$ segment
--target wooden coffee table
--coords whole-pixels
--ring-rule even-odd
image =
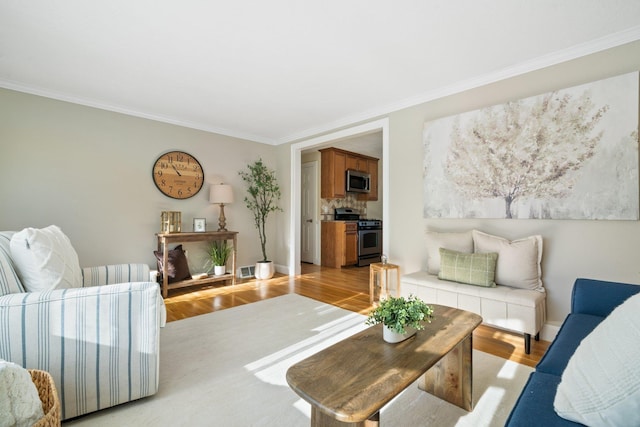
[[[433,305],[435,318],[413,337],[398,344],[387,344],[382,337],[382,325],[373,326],[329,347],[290,367],[286,375],[287,381],[292,389],[312,405],[311,426],[377,426],[379,419],[379,410],[389,401],[419,378],[419,388],[469,411],[473,409],[472,388],[472,332],[483,320],[478,314],[444,306]]]

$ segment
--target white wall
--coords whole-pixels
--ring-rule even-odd
[[[243,205],[243,187],[237,172],[260,156],[277,171],[283,192],[281,207],[285,210],[269,220],[269,254],[278,264],[288,265],[293,257],[289,227],[291,213],[291,154],[289,145],[271,146],[0,89],[0,230],[15,230],[29,226],[40,227],[58,223],[68,235],[78,251],[82,266],[130,261],[145,262],[153,266],[160,212],[164,210],[182,210],[187,230],[193,217],[206,217],[209,229],[216,229],[218,209],[207,202],[207,188],[191,200],[179,201],[165,197],[156,189],[151,178],[151,168],[158,155],[173,148],[188,151],[201,161],[208,179],[218,177],[234,186],[237,202],[225,208],[229,229],[239,231],[239,265],[252,264],[260,258],[259,242],[250,213]],[[405,273],[425,267],[424,232],[427,228],[442,230],[478,229],[512,238],[538,233],[545,238],[543,272],[548,294],[550,321],[559,323],[569,310],[570,289],[575,278],[580,276],[640,283],[640,271],[637,260],[640,253],[640,223],[634,221],[457,220],[436,220],[422,218],[422,129],[425,121],[604,78],[640,69],[640,41],[587,57],[390,114],[389,187],[384,196],[389,214],[384,216],[391,261],[400,264]]]
[[[640,254],[640,223],[636,221],[588,221],[445,219],[425,219],[422,215],[423,202],[422,193],[422,132],[425,121],[447,116],[580,84],[640,69],[640,43],[636,43],[504,81],[390,114],[390,190],[387,196],[390,207],[390,216],[384,225],[390,228],[390,260],[401,265],[404,273],[426,268],[425,230],[460,231],[475,228],[512,239],[540,233],[544,238],[543,277],[548,293],[548,318],[551,323],[560,323],[570,310],[570,291],[577,276],[640,283],[640,269],[637,264]]]
[[[237,173],[260,156],[272,168],[282,167],[276,159],[276,147],[233,138],[7,90],[0,90],[0,230],[17,230],[27,227],[41,227],[56,223],[68,235],[77,251],[82,266],[124,262],[144,262],[155,268],[156,233],[160,226],[160,212],[164,210],[182,211],[183,231],[191,231],[193,217],[205,217],[208,230],[217,230],[219,206],[209,204],[207,184],[194,198],[186,200],[171,199],[159,193],[152,180],[152,167],[159,154],[173,149],[186,151],[201,161],[207,181],[230,183],[234,189],[235,203],[225,206],[228,230],[239,231],[239,265],[252,264],[261,259],[259,240],[251,215],[244,205],[244,185]],[[275,258],[277,217],[269,221],[268,255]],[[197,251],[191,250],[189,256],[191,263]]]

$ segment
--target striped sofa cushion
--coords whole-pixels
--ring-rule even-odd
[[[0,296],[9,294],[26,292],[13,266],[10,254],[10,244],[11,236],[15,233],[12,231],[0,232]]]

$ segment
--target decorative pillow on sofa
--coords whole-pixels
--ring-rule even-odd
[[[187,260],[182,245],[178,245],[172,250],[168,250],[168,264],[167,269],[168,283],[191,279],[191,275],[189,269]],[[158,271],[163,271],[162,263],[163,261],[163,253],[158,251],[154,251],[158,264]]]
[[[440,248],[440,272],[438,275],[438,279],[486,287],[496,287],[494,280],[496,267],[496,262],[498,257],[498,253],[479,253],[467,254]]]
[[[82,287],[82,275],[77,254],[68,238],[59,227],[52,225],[43,229],[27,228],[13,235],[10,242],[11,258],[23,285],[27,292],[33,292],[45,290]]]
[[[24,293],[25,291],[15,270],[11,259],[10,242],[12,235],[15,233],[11,231],[0,232],[0,296],[16,293]]]
[[[590,426],[637,426],[640,412],[640,365],[638,361],[640,348],[640,294],[636,294],[619,306],[586,337],[582,341],[568,362],[557,390],[554,402],[554,408],[560,417]]]
[[[426,235],[427,257],[427,273],[437,275],[440,271],[440,248],[442,248],[463,253],[473,253],[473,240],[471,231],[463,232],[441,232],[427,231]]]
[[[484,233],[477,230],[473,230],[474,253],[488,253],[493,252],[498,253],[495,280],[496,284],[526,289],[539,290],[543,291],[541,276],[542,241],[540,234],[512,241],[504,238]]]

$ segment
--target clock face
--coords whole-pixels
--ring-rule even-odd
[[[177,199],[186,199],[192,197],[198,193],[202,187],[204,182],[204,175],[203,170],[200,164],[194,157],[187,153],[180,151],[171,151],[160,156],[156,161],[153,168],[153,179],[156,186],[161,192],[169,197]]]

